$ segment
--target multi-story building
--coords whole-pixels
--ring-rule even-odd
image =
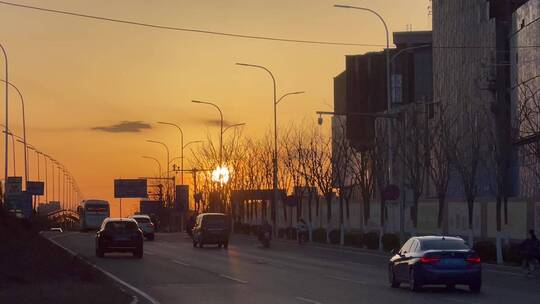
[[[510,90],[512,98],[514,125],[517,130],[516,135],[519,154],[519,175],[519,194],[530,197],[537,197],[540,193],[539,189],[540,183],[540,96],[540,51],[538,47],[540,43],[540,0],[530,0],[515,11],[512,20],[512,27],[510,37],[510,53],[511,73]]]
[[[471,133],[473,129],[486,134],[479,138],[482,156],[488,155],[496,146],[497,160],[495,166],[479,166],[477,173],[478,196],[493,195],[498,191],[494,177],[497,172],[504,172],[504,191],[506,196],[515,195],[517,189],[514,152],[512,148],[511,103],[508,91],[510,80],[510,50],[508,40],[512,13],[527,0],[433,0],[433,21],[434,101],[445,108],[447,114],[455,116],[456,129],[460,134]],[[453,178],[448,194],[463,198],[463,190],[458,178]],[[473,134],[470,140],[475,140]]]

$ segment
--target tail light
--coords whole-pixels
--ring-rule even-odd
[[[422,256],[420,260],[421,263],[424,264],[435,264],[439,262],[441,260],[440,257],[434,256]]]
[[[481,262],[481,258],[478,256],[469,256],[471,257],[467,257],[466,260],[468,263],[475,264],[480,264]]]

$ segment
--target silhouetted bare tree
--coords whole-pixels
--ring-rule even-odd
[[[450,131],[452,126],[455,125],[456,121],[454,113],[450,111],[447,103],[438,103],[434,114],[433,122],[430,124],[429,141],[429,152],[428,171],[430,178],[433,183],[438,201],[438,215],[437,219],[438,227],[442,229],[443,234],[448,234],[448,221],[447,204],[446,199],[451,175],[452,157],[456,148],[456,134]]]

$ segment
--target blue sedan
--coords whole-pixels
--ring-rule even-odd
[[[390,285],[394,288],[398,288],[401,283],[408,283],[412,291],[417,291],[421,289],[423,285],[445,285],[450,288],[460,284],[467,285],[472,292],[480,292],[482,282],[481,269],[481,262],[480,258],[474,251],[469,248],[463,239],[455,237],[427,236],[410,238],[396,254],[390,259],[388,269]]]

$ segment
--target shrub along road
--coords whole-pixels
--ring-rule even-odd
[[[56,304],[71,303],[116,303],[120,304],[133,302],[133,297],[121,291],[119,287],[101,273],[77,259],[39,235],[37,228],[34,224],[0,215],[0,303],[52,303]]]

